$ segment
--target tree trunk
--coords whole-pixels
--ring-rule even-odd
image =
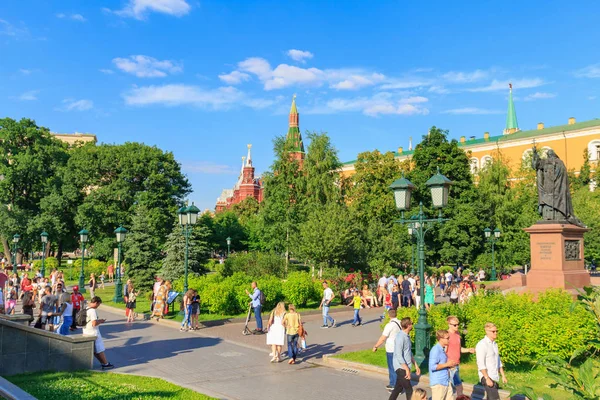
[[[16,257],[16,261],[17,265],[18,265],[22,264],[23,260],[23,255],[24,257],[23,250],[18,248],[17,247]]]
[[[59,269],[61,265],[62,254],[63,256],[63,243],[61,239],[58,243],[58,248],[56,258],[58,259],[59,263]]]
[[[319,267],[319,279],[322,279],[323,272],[323,268],[322,263]]]
[[[6,238],[5,237],[1,237],[0,239],[1,239],[4,251],[4,257],[7,261],[8,263],[12,263],[11,256],[11,250],[8,242]]]
[[[288,275],[289,255],[289,228],[287,228],[286,231],[286,243],[285,262],[285,270],[284,272],[285,274],[286,279]]]

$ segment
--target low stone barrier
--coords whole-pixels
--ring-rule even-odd
[[[63,336],[27,326],[27,322],[22,320],[22,315],[0,316],[0,376],[7,376],[24,373],[46,371],[71,371],[92,368],[93,358],[93,349],[95,337],[81,335]]]
[[[37,398],[24,391],[15,385],[0,376],[0,398],[4,399],[13,400],[36,400]]]

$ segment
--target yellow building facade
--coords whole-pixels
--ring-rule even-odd
[[[524,161],[530,160],[533,144],[542,153],[551,148],[565,164],[567,170],[573,170],[577,175],[584,162],[584,149],[587,150],[593,170],[600,159],[600,119],[578,122],[573,117],[566,119],[564,125],[545,127],[543,122],[538,123],[536,129],[522,131],[518,127],[511,89],[509,95],[509,104],[507,116],[507,123],[502,135],[492,136],[487,132],[480,138],[462,136],[459,141],[459,145],[468,155],[470,160],[471,172],[475,174],[495,157],[499,152],[512,171],[518,170]],[[415,152],[409,144],[409,150],[404,150],[401,146],[395,153],[395,158],[401,161],[410,159]],[[354,171],[354,160],[343,164],[341,174],[346,177],[353,175]]]

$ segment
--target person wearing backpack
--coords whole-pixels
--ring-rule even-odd
[[[253,292],[250,294],[246,288],[246,293],[251,299],[251,305],[253,309],[256,320],[256,326],[255,333],[263,333],[263,327],[261,314],[262,306],[265,301],[265,297],[261,290],[257,286],[257,282],[253,281],[251,285]]]

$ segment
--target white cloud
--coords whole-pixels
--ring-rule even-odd
[[[24,75],[30,75],[33,71],[33,70],[21,68],[20,70],[19,68],[19,72]]]
[[[222,175],[220,174],[231,175],[235,175],[239,173],[239,169],[230,165],[220,164],[210,161],[198,161],[196,162],[183,163],[182,168],[185,171],[189,173],[211,174]]]
[[[451,91],[443,86],[439,86],[433,85],[435,86],[431,86],[428,90],[428,92],[439,94],[446,94],[451,93]]]
[[[40,92],[37,90],[33,90],[25,92],[18,97],[19,100],[24,101],[33,101],[37,100],[37,94]]]
[[[410,96],[412,97],[398,96],[397,94],[385,92],[381,92],[369,97],[358,97],[350,99],[336,98],[329,101],[323,106],[320,106],[306,111],[310,114],[328,114],[340,112],[347,112],[358,111],[369,116],[377,116],[386,114],[407,115],[427,115],[430,111],[421,105],[429,100],[421,96]]]
[[[0,19],[0,35],[8,36],[14,39],[29,38],[30,34],[28,29],[22,22],[21,27],[17,27],[12,24],[4,19]]]
[[[57,18],[62,19],[69,19],[74,20],[80,22],[85,22],[87,21],[85,17],[83,15],[79,14],[72,14],[68,15],[63,13],[57,13],[56,16]]]
[[[474,107],[467,107],[463,108],[452,109],[446,110],[441,112],[445,114],[464,115],[468,114],[473,115],[479,115],[498,114],[502,114],[503,112],[498,110],[494,110],[478,108]]]
[[[275,100],[263,99],[255,99],[251,98],[238,89],[230,86],[220,87],[216,89],[206,89],[196,86],[180,84],[167,84],[169,85],[156,86],[136,87],[123,94],[126,105],[138,106],[159,105],[171,106],[190,105],[205,108],[219,110],[228,109],[238,105],[259,109],[268,107],[274,104]]]
[[[587,99],[590,100],[595,100],[597,96],[588,96]]]
[[[494,79],[488,86],[466,89],[467,91],[474,92],[485,92],[505,90],[507,91],[509,87],[509,83],[512,83],[514,89],[521,89],[537,87],[546,84],[546,82],[539,78],[527,78],[523,79],[503,80],[502,81]]]
[[[288,49],[287,55],[294,60],[300,62],[305,63],[307,58],[308,59],[312,59],[314,55],[311,52],[294,49],[290,49],[289,51]]]
[[[359,69],[329,69],[323,70],[316,68],[306,68],[285,64],[280,64],[273,69],[268,61],[263,58],[257,57],[252,57],[238,63],[238,71],[255,75],[263,84],[265,90],[281,89],[287,87],[297,85],[319,87],[328,83],[330,87],[340,90],[353,90],[368,86],[372,86],[385,80],[385,76],[381,74],[369,72]]]
[[[223,74],[219,75],[219,79],[220,79],[227,84],[232,85],[238,84],[248,80],[251,78],[248,74],[235,70],[228,74]]]
[[[453,83],[470,83],[479,81],[488,77],[489,73],[482,70],[478,69],[471,72],[459,72],[451,71],[446,73],[442,75],[442,78],[447,81]]]
[[[555,98],[557,95],[554,93],[538,92],[525,96],[524,100],[526,101],[530,101],[542,99],[548,99]]]
[[[574,72],[576,77],[593,78],[600,78],[600,63],[596,64],[593,64],[585,67]]]
[[[100,69],[99,71],[105,74],[113,74],[114,72],[113,70],[109,69]]]
[[[152,57],[141,55],[134,55],[127,58],[115,58],[112,60],[116,67],[124,72],[129,73],[142,78],[165,77],[170,73],[172,74],[181,72],[183,69],[180,65],[170,60],[166,60],[160,61]]]
[[[66,99],[62,101],[63,106],[56,109],[59,111],[66,111],[64,112],[73,111],[84,111],[89,110],[93,108],[93,103],[91,100],[83,99],[79,100],[73,99]]]
[[[420,87],[429,86],[433,84],[433,80],[429,79],[421,78],[406,77],[404,78],[394,78],[388,79],[385,83],[381,85],[381,89],[385,90],[408,89]]]
[[[144,20],[149,13],[154,12],[166,14],[178,17],[182,17],[190,12],[191,7],[186,0],[128,0],[128,4],[121,10],[112,11],[108,9],[102,9],[105,11],[112,12],[123,17],[131,17],[140,20]]]

